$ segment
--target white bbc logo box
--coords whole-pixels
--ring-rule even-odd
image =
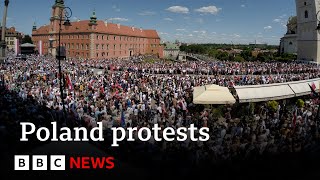
[[[47,155],[30,155],[32,156],[26,155],[15,155],[14,160],[14,170],[65,170],[65,156],[63,155],[51,155],[50,154],[49,159]],[[31,161],[31,165],[30,163]]]

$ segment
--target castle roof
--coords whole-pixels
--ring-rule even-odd
[[[69,34],[90,33],[100,33],[104,34],[121,35],[137,37],[153,38],[157,39],[160,38],[156,30],[146,30],[138,28],[111,23],[107,23],[101,20],[97,20],[97,23],[96,28],[92,29],[89,24],[90,24],[90,20],[83,20],[81,21],[75,22],[71,22],[72,26],[68,27],[68,29],[62,26],[62,29],[61,34]],[[31,34],[34,35],[44,35],[49,34],[50,25],[46,25],[40,27],[35,31]]]

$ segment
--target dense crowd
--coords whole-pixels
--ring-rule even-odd
[[[235,159],[250,158],[265,154],[276,154],[284,152],[301,152],[316,147],[317,124],[316,117],[318,107],[317,101],[308,98],[305,107],[298,108],[291,105],[295,103],[281,103],[276,111],[270,111],[263,102],[254,110],[247,114],[250,118],[246,118],[244,114],[234,113],[240,109],[246,109],[246,106],[223,106],[221,117],[217,117],[213,109],[192,104],[192,97],[193,87],[208,84],[217,84],[223,86],[265,84],[319,78],[319,66],[311,64],[291,63],[265,63],[247,62],[243,63],[225,62],[191,62],[171,63],[160,61],[153,63],[144,63],[141,56],[129,59],[95,60],[68,60],[62,64],[63,74],[58,73],[57,62],[53,58],[33,55],[26,60],[16,60],[13,56],[9,56],[5,63],[0,65],[1,69],[1,81],[10,93],[2,91],[0,105],[0,125],[2,130],[15,130],[5,128],[20,121],[34,121],[40,126],[46,126],[51,121],[58,121],[60,125],[75,126],[96,127],[98,122],[102,122],[107,137],[110,128],[119,126],[128,127],[150,127],[154,124],[160,124],[160,127],[171,127],[176,128],[193,124],[197,127],[210,127],[210,141],[203,143],[193,143],[188,140],[184,142],[157,142],[150,140],[143,156],[157,158],[157,152],[169,151],[180,152],[177,156],[188,155],[195,164],[204,161],[214,162]],[[59,83],[59,76],[63,76],[65,93],[64,102],[60,96]],[[68,113],[63,116],[63,104]],[[95,73],[100,68],[106,71],[102,73]],[[129,146],[133,149],[142,147],[139,146]]]

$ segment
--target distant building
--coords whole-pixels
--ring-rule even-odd
[[[7,45],[7,49],[10,50],[14,50],[16,46],[17,41],[20,42],[22,38],[22,33],[21,33],[17,31],[16,31],[15,27],[9,27],[11,28],[6,28],[5,39]],[[0,28],[0,38],[1,40],[2,32],[2,28]]]
[[[163,57],[169,59],[177,59],[178,56],[180,51],[180,47],[179,44],[167,42],[167,44],[166,42],[164,48],[163,53]]]
[[[93,59],[106,59],[120,57],[128,57],[136,55],[152,54],[163,58],[163,48],[160,44],[160,38],[156,30],[147,30],[139,28],[110,23],[97,19],[95,12],[94,11],[89,20],[79,20],[76,22],[71,22],[72,26],[67,28],[67,27],[62,26],[61,36],[61,46],[65,47],[67,57]],[[43,52],[43,54],[49,54],[53,56],[57,55],[56,49],[60,45],[58,44],[59,22],[60,20],[59,15],[60,11],[64,6],[64,0],[55,0],[55,3],[52,7],[52,14],[49,25],[42,26],[38,29],[34,25],[32,32],[32,39],[38,52]]]
[[[256,43],[251,43],[248,45],[252,48],[259,48],[263,49],[267,47],[269,45],[265,43],[260,43],[254,42]]]
[[[319,22],[317,18],[319,17],[317,13],[320,11],[320,0],[296,0],[297,24],[297,35],[298,33],[297,39],[298,43],[297,54],[297,58],[298,60],[309,61],[320,63],[320,36],[319,31],[317,27]]]
[[[291,17],[290,17],[287,24],[287,33],[281,38],[280,43],[280,52],[281,54],[285,53],[292,54],[297,54],[297,49],[298,45],[297,38],[298,37],[297,30],[297,17],[295,16]]]

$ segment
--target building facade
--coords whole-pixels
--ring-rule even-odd
[[[287,32],[280,40],[280,53],[282,54],[286,53],[291,54],[297,54],[297,45],[298,47],[297,40],[297,18],[295,15],[294,17],[290,17],[287,24]]]
[[[175,43],[172,43],[169,42],[165,43],[163,54],[164,58],[171,59],[172,59],[176,60],[178,57],[180,50],[179,44]]]
[[[298,34],[297,39],[298,44],[297,49],[297,56],[298,60],[320,62],[320,36],[317,30],[318,21],[317,18],[317,12],[319,12],[320,8],[319,4],[320,0],[296,0],[297,22],[297,30]]]
[[[5,35],[5,39],[8,51],[9,50],[13,50],[11,51],[15,50],[17,42],[20,42],[22,38],[22,33],[21,33],[17,31],[16,31],[15,27],[9,27],[11,28],[6,28]],[[1,40],[2,29],[1,27],[0,30],[0,38]]]
[[[160,38],[156,30],[146,30],[139,28],[110,23],[103,21],[97,19],[95,12],[94,11],[89,20],[84,20],[75,22],[71,22],[72,26],[68,27],[61,26],[60,37],[60,45],[65,47],[67,57],[75,58],[94,59],[105,59],[121,57],[128,57],[136,55],[152,54],[162,58],[163,56],[163,48],[160,44]],[[59,45],[59,26],[61,14],[59,14],[64,6],[64,0],[56,0],[54,5],[52,7],[52,13],[49,25],[42,26],[38,28],[34,26],[32,32],[32,39],[38,52],[43,52],[43,54],[49,54],[55,56],[57,55],[56,49]]]

